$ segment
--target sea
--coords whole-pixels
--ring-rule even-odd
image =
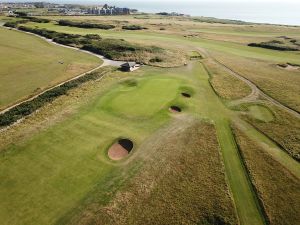
[[[115,5],[119,7],[126,7],[138,9],[139,11],[152,13],[163,12],[175,12],[197,16],[214,17],[222,19],[229,19],[240,20],[249,22],[278,24],[291,25],[300,25],[300,0],[49,0],[45,2],[68,3],[73,3],[94,4],[101,5],[106,4],[111,5]],[[27,1],[25,0],[9,0],[12,1]],[[39,0],[29,0],[32,1],[41,1]],[[0,0],[1,3],[4,0]]]
[[[197,16],[214,17],[222,19],[229,19],[240,20],[249,22],[278,24],[291,25],[300,25],[300,0],[293,2],[283,1],[285,0],[279,1],[259,2],[254,0],[254,2],[248,1],[223,2],[222,0],[218,1],[217,0],[211,1],[191,1],[187,0],[179,1],[174,0],[172,1],[165,0],[150,2],[152,1],[126,1],[115,1],[118,6],[125,6],[138,9],[138,11],[155,13],[164,11],[167,12],[175,12]]]

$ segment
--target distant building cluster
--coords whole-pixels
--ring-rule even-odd
[[[88,14],[99,15],[126,15],[130,14],[130,9],[128,8],[120,8],[113,6],[108,6],[106,3],[105,5],[101,7],[97,7],[89,8],[88,10]]]
[[[133,13],[137,13],[137,9],[121,8],[113,6],[110,6],[106,4],[102,6],[93,6],[93,7],[85,5],[71,4],[61,4],[42,2],[35,2],[17,3],[11,2],[1,3],[0,1],[0,13],[10,15],[14,14],[15,11],[19,11],[25,9],[28,13],[28,15],[39,15],[39,13],[48,14],[52,14],[75,15],[88,15],[86,14],[95,15],[127,15]],[[39,11],[34,9],[44,9]]]

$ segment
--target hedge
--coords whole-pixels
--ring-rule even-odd
[[[11,125],[17,121],[18,120],[28,115],[29,115],[46,104],[51,102],[57,98],[58,97],[64,95],[70,90],[75,88],[82,84],[91,80],[95,80],[103,76],[104,74],[105,73],[93,72],[95,73],[90,73],[78,78],[74,80],[72,80],[52,89],[47,91],[46,92],[31,100],[20,104],[20,105],[14,107],[6,112],[2,114],[0,114],[0,127],[3,127]]]

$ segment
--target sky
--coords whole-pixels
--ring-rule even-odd
[[[28,0],[31,1],[43,1],[59,3],[70,3],[93,4],[102,5],[106,3],[110,5],[115,5],[121,7],[135,8],[143,12],[149,12],[153,13],[165,11],[168,12],[177,12],[187,14],[194,16],[202,16],[215,17],[225,19],[234,19],[252,22],[270,23],[294,25],[300,25],[300,0]],[[23,2],[27,0],[0,0],[0,2]]]

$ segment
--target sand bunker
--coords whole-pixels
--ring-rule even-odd
[[[186,93],[182,92],[184,93],[181,93],[182,96],[188,98],[192,97],[191,96],[190,94]]]
[[[133,143],[131,140],[127,139],[120,139],[110,147],[108,151],[108,156],[113,160],[119,160],[123,158],[129,154],[133,148]]]
[[[176,106],[172,106],[168,109],[172,112],[177,112],[175,113],[180,112],[182,111],[180,107]]]
[[[291,71],[296,70],[300,70],[300,66],[299,65],[287,63],[288,64],[277,64],[278,66],[279,67],[283,69],[289,70],[293,70]]]

